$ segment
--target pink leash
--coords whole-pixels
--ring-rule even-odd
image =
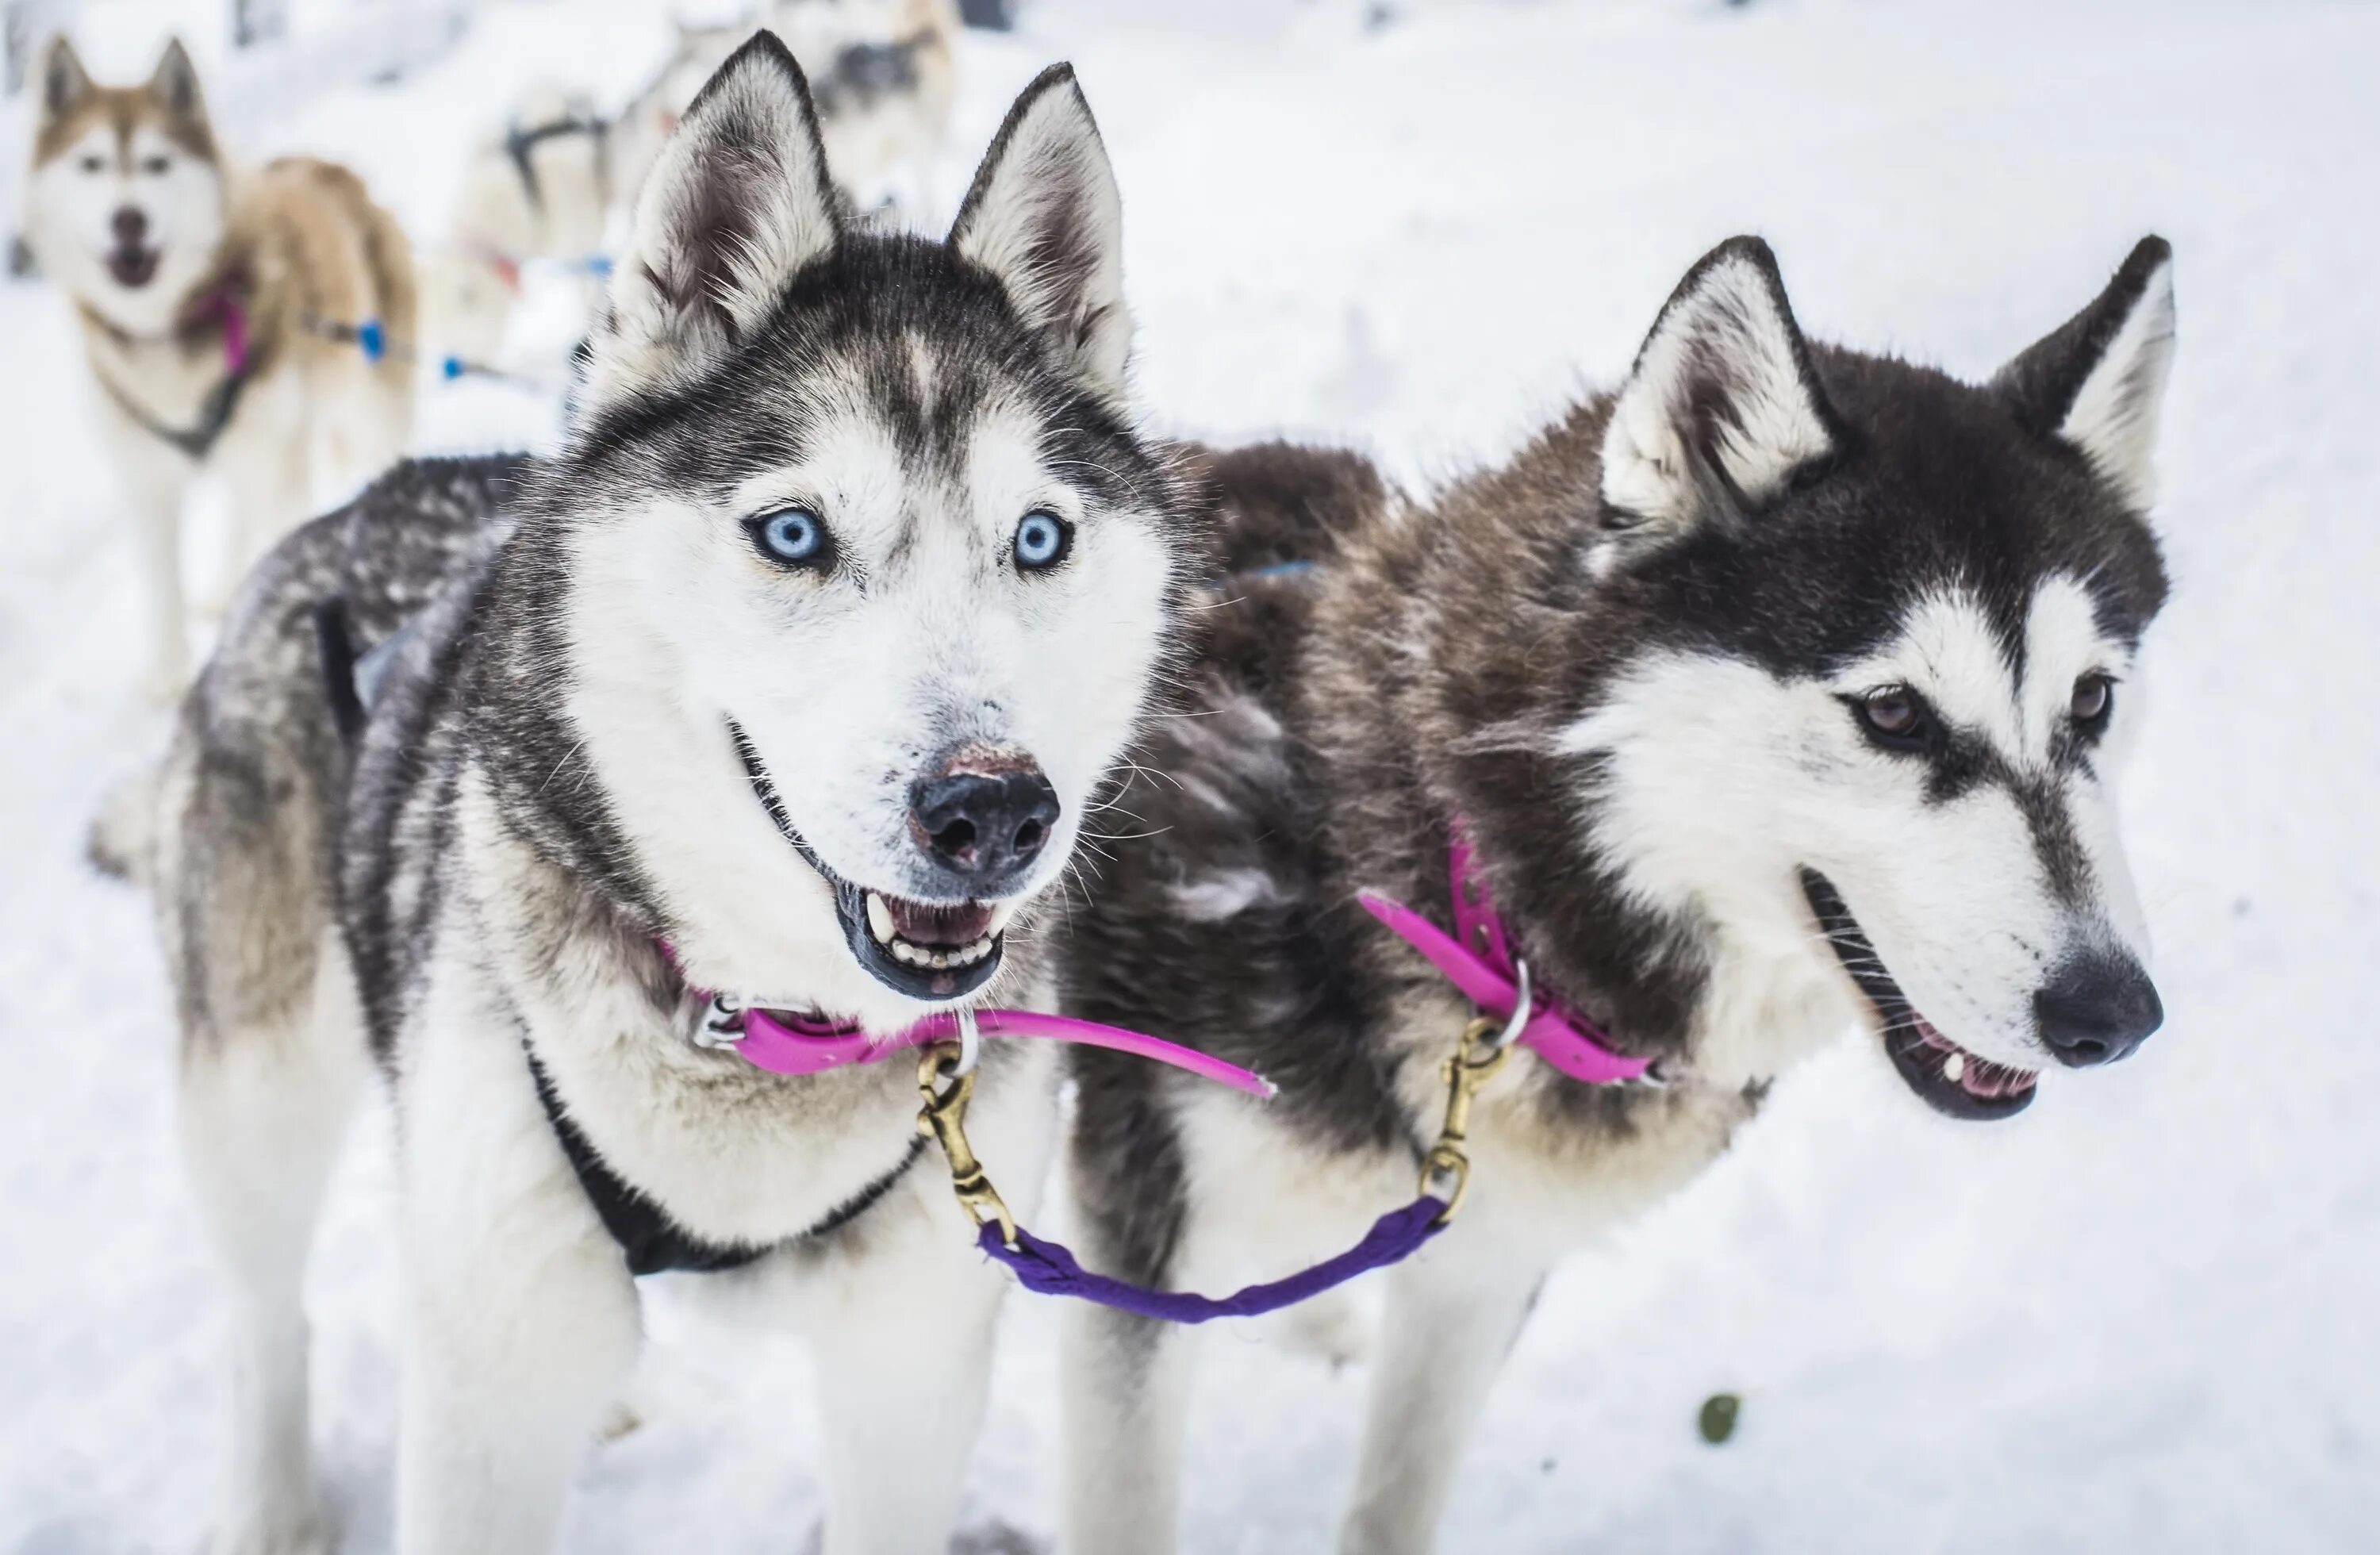
[[[964,1026],[970,1021],[981,1037],[1047,1039],[1107,1049],[1162,1063],[1263,1099],[1272,1099],[1276,1087],[1257,1075],[1190,1048],[1124,1028],[1031,1011],[1001,1009],[937,1013],[893,1035],[874,1038],[855,1025],[786,1012],[735,1005],[708,990],[693,989],[697,996],[710,1002],[705,1045],[730,1048],[757,1067],[780,1075],[808,1075],[853,1064],[873,1063],[914,1048],[965,1036]],[[664,942],[662,952],[674,968],[678,965],[674,951]]]
[[[962,1022],[971,1014],[979,1034],[987,1038],[1040,1038],[1103,1048],[1162,1063],[1266,1100],[1275,1095],[1275,1087],[1259,1075],[1192,1049],[1124,1028],[1031,1011],[1001,1009],[938,1013],[889,1038],[876,1039],[853,1027],[813,1026],[800,1017],[760,1009],[740,1011],[743,1034],[734,1048],[754,1065],[782,1075],[809,1075],[847,1064],[873,1063],[907,1050],[962,1036]]]
[[[1518,1003],[1520,976],[1503,927],[1490,901],[1485,881],[1474,873],[1468,835],[1458,820],[1449,852],[1451,908],[1458,937],[1450,937],[1415,909],[1376,893],[1359,893],[1358,903],[1439,968],[1473,1002],[1488,1014],[1508,1019]],[[1516,1039],[1571,1079],[1592,1084],[1613,1084],[1640,1079],[1652,1068],[1652,1059],[1626,1056],[1611,1050],[1609,1038],[1589,1021],[1541,990],[1531,990],[1529,1017]]]

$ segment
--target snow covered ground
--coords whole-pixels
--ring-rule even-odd
[[[1982,374],[2083,302],[2143,231],[2176,242],[2182,322],[2159,517],[2180,588],[2150,647],[2155,709],[2128,793],[2135,861],[2158,936],[2168,1029],[2121,1069],[2049,1082],[2031,1113],[1998,1129],[1962,1129],[1920,1112],[1872,1052],[1852,1045],[1786,1084],[1740,1149],[1674,1206],[1553,1285],[1496,1395],[1446,1532],[1450,1550],[2324,1550],[2370,1548],[2380,1507],[2380,1067],[2362,980],[2380,966],[2380,370],[2377,9],[2321,1],[1879,5],[1862,0],[1423,6],[1372,31],[1356,4],[1146,6],[1046,0],[1012,38],[970,37],[955,144],[938,187],[953,196],[1010,94],[1050,57],[1077,60],[1124,184],[1143,401],[1166,429],[1221,438],[1282,431],[1357,439],[1418,481],[1509,447],[1579,383],[1619,372],[1683,267],[1732,231],[1768,236],[1811,332]],[[133,692],[144,621],[63,309],[40,286],[0,293],[0,1550],[191,1551],[208,1517],[214,1297],[178,1184],[169,1130],[171,1027],[144,903],[82,867],[81,831],[99,794],[159,747],[166,723]],[[801,1356],[680,1330],[662,1303],[652,1423],[585,1460],[569,1529],[572,1550],[804,1549],[819,1507]],[[511,86],[544,73],[625,91],[666,36],[664,6],[606,1],[488,7],[456,51],[395,87],[282,82],[272,112],[223,103],[249,153],[304,148],[350,160],[419,231],[434,231],[465,139]],[[1351,1454],[1362,1381],[1224,1332],[1210,1343],[1191,1447],[1186,1548],[1252,1554],[1323,1548]],[[387,1548],[395,1344],[384,1123],[360,1128],[313,1270],[321,1453],[357,1552]],[[1023,1297],[1010,1303],[994,1409],[971,1482],[972,1549],[1039,1548],[1054,1522],[1053,1313]],[[507,390],[425,390],[424,445],[484,445],[546,435],[550,407]],[[89,0],[85,32],[102,75],[144,69],[166,18],[212,30],[220,7],[175,0]],[[1736,1440],[1703,1445],[1694,1412],[1715,1390],[1744,1396]]]

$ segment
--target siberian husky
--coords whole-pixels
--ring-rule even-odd
[[[2034,1100],[2037,1073],[2122,1059],[2162,1020],[2114,813],[2113,778],[2140,718],[2135,649],[2168,588],[2150,527],[2152,443],[2174,334],[2168,245],[2143,240],[2099,298],[1980,386],[1903,362],[1805,342],[1765,244],[1739,237],[1699,261],[1669,300],[1621,390],[1580,403],[1503,467],[1409,506],[1357,458],[1281,448],[1216,458],[1230,577],[1193,676],[1196,715],[1166,723],[1135,759],[1169,778],[1122,797],[1135,820],[1064,938],[1059,977],[1068,1011],[1187,1042],[1269,1075],[1281,1093],[1268,1106],[1086,1051],[1069,1163],[1094,1269],[1154,1285],[1220,1287],[1344,1246],[1375,1215],[1407,1201],[1447,1099],[1439,1067],[1478,1011],[1356,901],[1373,890],[1450,927],[1454,836],[1542,1001],[1559,999],[1666,1085],[1586,1086],[1523,1051],[1477,1097],[1469,1200],[1446,1232],[1394,1272],[1342,1550],[1428,1549],[1468,1429],[1549,1265],[1701,1172],[1790,1065],[1861,1023],[1916,1098],[1956,1119],[2004,1119]],[[1186,1332],[1086,1307],[1067,1335],[1069,1539],[1085,1555],[1170,1548],[1190,1344]]]
[[[443,351],[479,364],[495,363],[503,355],[504,331],[529,263],[555,260],[571,266],[589,294],[589,312],[600,298],[602,252],[614,200],[612,128],[588,96],[541,82],[520,94],[498,128],[474,148],[466,163],[452,209],[443,250],[427,258],[423,266],[425,331]]]
[[[755,31],[749,24],[680,28],[670,58],[648,86],[610,119],[597,114],[589,98],[548,83],[533,88],[514,103],[500,131],[473,150],[450,221],[449,248],[431,266],[438,337],[448,349],[482,362],[497,358],[525,266],[535,261],[560,261],[586,271],[599,255],[611,213],[633,203],[645,174],[693,96],[720,63]],[[944,142],[955,91],[955,39],[961,24],[951,0],[775,0],[759,12],[804,66],[835,185],[856,211],[915,219],[927,213],[924,176]]]
[[[807,71],[836,185],[862,212],[914,195],[914,176],[942,146],[955,93],[958,16],[951,0],[771,0],[760,8],[759,21],[781,34]],[[750,33],[752,23],[736,26],[681,28],[672,57],[656,78],[618,116],[616,166],[622,197],[632,196],[654,149],[670,131],[688,97],[714,65]]]
[[[945,1173],[919,1161],[914,1062],[776,1076],[710,1042],[701,989],[891,1032],[967,1001],[1048,1006],[1034,902],[1056,882],[1160,679],[1205,543],[1190,481],[1127,419],[1118,194],[1087,105],[1065,67],[1044,73],[1012,109],[945,243],[855,229],[838,213],[807,86],[789,53],[764,32],[733,56],[697,99],[649,178],[564,450],[552,460],[414,464],[286,541],[258,572],[189,700],[163,776],[152,869],[184,1029],[181,1111],[190,1182],[234,1290],[227,1548],[310,1548],[328,1537],[310,1487],[300,1272],[321,1184],[370,1052],[392,1081],[400,1137],[406,1330],[397,1545],[404,1551],[531,1550],[552,1543],[572,1468],[638,1348],[638,1273],[692,1269],[698,1296],[814,1339],[831,1551],[939,1550],[954,1517],[983,1400],[1001,1275],[981,1259]],[[1017,1044],[983,1053],[974,1116],[1019,1185],[1055,1151],[1054,1063]]]
[[[187,678],[186,615],[179,542],[182,499],[194,476],[219,473],[229,487],[235,524],[234,577],[332,492],[343,496],[397,457],[410,431],[412,371],[406,357],[366,358],[352,332],[375,319],[393,339],[411,337],[415,300],[409,252],[403,232],[346,168],[296,157],[246,174],[225,164],[188,54],[171,43],[145,86],[99,87],[63,38],[51,44],[43,62],[25,232],[42,269],[73,301],[98,394],[95,399],[142,539],[153,637],[148,688],[163,699]]]

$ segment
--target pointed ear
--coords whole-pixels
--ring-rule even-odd
[[[1122,290],[1120,195],[1100,137],[1070,66],[1061,64],[1045,70],[1019,97],[987,153],[949,237],[952,249],[998,280],[1023,322],[1046,337],[1103,398],[1121,405],[1132,334]]]
[[[2175,320],[2170,245],[2152,236],[2140,242],[2101,295],[2071,320],[2010,361],[1992,382],[2022,423],[2037,436],[2058,439],[2080,450],[2130,506],[2145,511],[2155,495],[2154,443],[2173,352]]]
[[[1730,239],[1696,262],[1664,307],[1615,403],[1601,450],[1602,491],[1609,527],[1682,527],[1712,517],[1742,516],[1756,511],[1786,488],[1797,471],[1837,452],[1842,439],[1789,306],[1773,254],[1764,241],[1749,237]]]
[[[691,103],[642,185],[626,249],[614,267],[607,323],[592,345],[587,395],[589,404],[700,371],[762,322],[794,274],[832,253],[842,230],[807,81],[790,54],[772,32],[759,30],[722,65]]]
[[[197,71],[180,39],[170,38],[153,70],[147,89],[151,98],[176,118],[189,122],[204,122],[205,113]]]
[[[93,83],[68,40],[62,34],[53,37],[44,55],[42,74],[41,115],[45,123],[62,118],[80,103],[92,88]]]

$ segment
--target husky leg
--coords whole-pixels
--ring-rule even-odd
[[[814,1306],[809,1321],[820,1418],[823,1424],[822,1476],[826,1500],[824,1555],[937,1555],[948,1548],[984,1412],[993,1355],[995,1320],[1007,1277],[978,1253],[931,1161],[921,1161],[914,1172],[940,1202],[914,1207],[896,1225],[854,1226],[868,1240],[832,1295]]]
[[[285,535],[300,524],[310,512],[309,462],[298,447],[288,446],[262,455],[234,485],[234,575],[226,598],[236,597],[249,570]]]
[[[1073,1304],[1062,1327],[1062,1370],[1065,1510],[1062,1547],[1073,1555],[1162,1555],[1175,1549],[1182,1451],[1197,1336],[1196,1330],[1087,1304]]]
[[[269,1025],[195,1032],[186,1044],[179,1089],[181,1143],[194,1198],[229,1285],[229,1419],[223,1439],[225,1513],[214,1544],[225,1555],[285,1555],[328,1549],[332,1533],[317,1504],[309,1448],[308,1329],[302,1307],[303,1272],[321,1197],[367,1065],[346,958],[333,945],[319,954],[313,996]]]
[[[1362,1441],[1353,1505],[1340,1535],[1341,1555],[1419,1555],[1435,1548],[1436,1534],[1467,1439],[1505,1356],[1529,1311],[1545,1270],[1541,1260],[1517,1257],[1487,1236],[1464,1237],[1461,1226],[1392,1272]]]
[[[185,482],[157,474],[135,475],[129,499],[138,528],[143,589],[147,599],[152,635],[149,665],[141,686],[151,701],[164,704],[179,695],[189,675],[188,621],[180,541]]]
[[[911,1169],[901,1188],[820,1250],[803,1318],[814,1353],[827,1510],[823,1555],[940,1555],[949,1548],[984,1413],[993,1361],[996,1320],[1010,1278],[978,1252],[970,1226],[951,1197],[948,1170],[930,1149]],[[1046,1053],[1014,1060],[979,1093],[969,1120],[976,1145],[998,1168],[1014,1213],[1030,1218],[1036,1209],[1056,1134],[1055,1063]]]
[[[516,1030],[433,990],[404,1078],[404,1225],[407,1329],[398,1466],[396,1548],[403,1555],[541,1555],[554,1548],[570,1479],[634,1363],[640,1342],[638,1302],[625,1261],[586,1197],[537,1099]]]

